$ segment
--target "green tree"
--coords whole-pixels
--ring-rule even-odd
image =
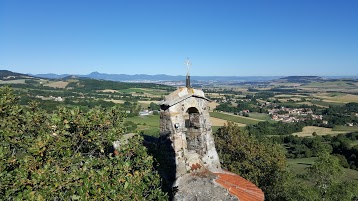
[[[154,103],[155,102],[151,102],[149,108],[151,111],[157,110],[158,112],[160,110],[160,106],[159,105]]]
[[[343,172],[343,168],[340,164],[339,159],[335,156],[330,155],[326,150],[320,153],[318,158],[313,165],[308,168],[308,172],[304,176],[305,178],[309,178],[309,180],[303,181],[297,177],[295,178],[291,178],[289,185],[286,185],[287,195],[287,200],[327,200],[334,201],[338,200],[345,201],[358,200],[358,181],[348,181],[342,182],[340,178]]]
[[[354,201],[358,200],[358,182],[356,181],[349,181],[345,182],[340,182],[335,184],[330,187],[326,195],[325,196],[326,200],[337,201],[335,200],[346,201]]]
[[[90,109],[86,114],[77,108],[72,109],[64,108],[59,109],[50,114],[39,108],[36,103],[30,103],[28,107],[18,106],[17,99],[10,88],[6,87],[0,89],[0,200],[136,200],[164,200],[168,197],[160,190],[160,179],[153,167],[153,158],[147,154],[146,148],[142,144],[142,137],[136,135],[114,155],[112,149],[112,142],[120,138],[126,131],[123,126],[124,114],[116,108],[98,108]]]
[[[254,137],[249,135],[247,131],[230,122],[228,124],[218,130],[215,135],[215,142],[222,164],[223,168],[240,175],[254,183],[265,192],[265,198],[268,200],[275,200],[282,199],[284,189],[283,184],[285,179],[284,174],[286,166],[284,153],[281,148],[277,145],[259,141]]]
[[[128,131],[130,132],[134,132],[137,128],[138,127],[137,124],[133,123],[135,122],[129,121],[125,121],[125,123],[123,124]]]
[[[323,152],[321,153],[320,153],[318,158],[313,165],[308,168],[308,173],[311,179],[314,183],[314,185],[318,190],[322,198],[326,198],[327,192],[329,192],[330,188],[338,183],[339,183],[339,178],[342,176],[343,172],[343,168],[340,164],[340,162],[338,158],[334,156],[332,156],[327,152]]]
[[[317,201],[321,200],[319,193],[310,185],[309,186],[309,182],[305,181],[288,171],[289,172],[285,172],[285,179],[283,179],[283,188],[284,188],[282,197],[285,198],[281,200],[296,201],[303,201],[301,200],[310,201]]]

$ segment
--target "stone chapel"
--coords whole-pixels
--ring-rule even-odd
[[[207,98],[202,90],[192,88],[190,84],[190,75],[188,71],[186,78],[186,86],[178,89],[167,96],[160,104],[161,109],[160,114],[160,131],[161,139],[166,139],[170,142],[170,146],[174,153],[170,160],[175,161],[175,181],[173,185],[177,190],[173,200],[255,200],[259,201],[264,200],[264,195],[262,191],[253,184],[239,176],[221,169],[219,156],[216,150],[211,126],[208,103],[210,100]]]

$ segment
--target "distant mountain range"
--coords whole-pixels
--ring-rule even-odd
[[[275,81],[281,82],[298,83],[308,83],[316,81],[316,82],[321,81],[327,80],[328,79],[317,76],[287,76],[289,77],[284,77],[277,80]]]
[[[6,70],[0,70],[0,79],[12,79],[37,77],[41,78],[52,79],[65,79],[73,77],[84,78],[89,78],[93,79],[114,81],[131,82],[153,82],[157,83],[166,82],[185,82],[185,76],[176,76],[161,74],[156,75],[138,74],[133,75],[121,74],[110,74],[95,72],[88,74],[81,75],[63,74],[24,74],[18,73]],[[324,81],[330,79],[340,79],[349,78],[358,79],[358,76],[321,76],[323,77],[315,76],[251,76],[191,76],[192,83],[196,83],[200,84],[207,83],[222,83],[263,82],[273,81],[282,82],[306,83],[314,81]]]
[[[152,81],[150,82],[159,81],[183,81],[187,78],[184,76],[176,76],[161,74],[156,75],[138,74],[133,75],[121,74],[110,74],[95,72],[85,75],[76,75],[74,76],[96,79],[116,81]],[[191,79],[197,81],[207,81],[205,82],[211,81],[215,82],[216,81],[220,82],[224,81],[229,82],[238,82],[267,81],[280,78],[282,77],[278,76],[191,76]],[[60,74],[62,75],[54,74],[37,74],[32,76],[53,79],[61,79],[70,76],[70,74]]]

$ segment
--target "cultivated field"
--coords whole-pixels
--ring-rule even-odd
[[[156,104],[158,104],[158,101],[138,101],[138,103],[150,105],[151,102],[152,104],[152,102]]]
[[[311,102],[315,105],[322,107],[327,108],[330,106],[340,106],[344,105],[344,103],[336,102],[330,102],[322,101],[312,100]]]
[[[19,79],[17,80],[5,80],[7,81],[0,80],[0,84],[25,84],[25,79]]]
[[[213,128],[214,127],[221,127],[225,125],[226,124],[227,126],[228,121],[226,120],[221,119],[213,117],[210,118],[210,120]],[[239,123],[233,122],[240,127],[244,127],[247,125],[245,124]]]
[[[148,116],[139,116],[127,118],[126,121],[130,121],[134,122],[138,126],[137,130],[140,131],[144,132],[144,134],[158,137],[160,132],[159,128],[160,124],[160,116],[158,115],[150,115]]]
[[[97,92],[111,93],[116,93],[119,91],[110,89],[106,89],[104,90],[98,90]]]
[[[204,95],[217,98],[219,98],[223,96],[219,93],[207,93]]]
[[[138,89],[154,95],[165,95],[169,94],[167,91],[159,89],[154,89],[140,88],[136,88]]]
[[[212,126],[224,126],[224,124],[227,124],[227,121],[225,120],[213,117],[210,118],[210,119]]]
[[[106,99],[103,101],[107,101],[112,102],[118,104],[122,104],[126,101],[122,100],[116,100],[110,99],[112,100]]]
[[[281,94],[273,96],[276,98],[290,98],[294,97],[299,98],[308,98],[308,96],[301,95],[291,94]]]
[[[209,111],[213,111],[219,104],[216,102],[213,101],[208,103],[209,109]]]
[[[162,96],[167,94],[169,93],[163,90],[157,89],[153,89],[135,88],[131,88],[127,89],[123,89],[118,91],[124,93],[129,93],[133,95],[134,96],[141,96],[158,97]]]
[[[142,107],[143,108],[147,108],[151,105],[149,104],[152,103],[152,102],[158,104],[158,101],[138,101],[138,102]]]
[[[250,118],[252,118],[256,120],[256,119],[259,120],[267,121],[272,122],[276,122],[272,120],[268,114],[262,113],[253,112],[249,114]]]
[[[59,81],[55,82],[51,82],[43,85],[46,86],[54,88],[65,88],[68,84],[69,82],[62,81]]]
[[[277,82],[273,82],[269,84],[270,86],[275,87],[298,87],[302,85],[298,83],[287,83]]]
[[[354,102],[358,102],[358,95],[349,94],[339,93],[317,93],[312,95],[313,97],[321,99],[325,102],[332,102],[343,103]]]
[[[348,132],[346,131],[332,131],[332,129],[331,128],[327,128],[312,126],[307,126],[305,127],[304,127],[302,132],[293,133],[292,135],[294,135],[300,137],[308,137],[312,136],[312,135],[315,131],[317,135],[333,135],[344,134]]]
[[[358,132],[358,126],[351,126],[353,127],[347,126],[342,126],[336,125],[338,126],[334,126],[332,130],[335,131],[341,131],[354,132]]]
[[[344,89],[357,87],[357,83],[355,82],[340,80],[338,81],[332,81],[318,82],[314,82],[307,84],[301,87],[308,88],[319,88],[336,89]]]
[[[259,120],[251,118],[250,118],[234,115],[218,112],[212,112],[211,111],[210,116],[213,117],[221,119],[228,121],[231,121],[236,123],[247,124],[255,124],[263,120]]]

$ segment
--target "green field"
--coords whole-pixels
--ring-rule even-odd
[[[340,103],[357,102],[358,102],[358,95],[349,94],[345,93],[316,93],[311,95],[314,95],[312,96],[319,99],[323,101],[331,103],[331,102]],[[351,92],[356,91],[356,87],[354,90],[350,90]]]
[[[330,128],[319,127],[315,126],[304,126],[301,132],[291,134],[300,137],[312,137],[314,132],[318,135],[332,135],[334,136],[340,134],[345,134],[348,132],[346,131],[334,131]]]
[[[221,126],[212,126],[212,132],[213,134],[216,133],[219,128],[221,128]]]
[[[313,157],[311,158],[290,159],[287,159],[288,166],[293,172],[294,173],[298,174],[302,174],[307,172],[306,168],[312,165],[316,159],[315,157]],[[350,169],[346,169],[345,167],[344,172],[344,173],[341,179],[343,180],[341,181],[358,180],[358,171]]]
[[[338,126],[334,126],[332,130],[333,131],[341,131],[354,132],[358,132],[358,126],[354,126],[350,127],[348,126],[344,126],[336,125]]]
[[[352,142],[351,141],[350,146],[353,147],[357,145],[358,145],[358,140]]]
[[[25,84],[25,79],[21,79],[17,80],[4,80],[6,81],[0,80],[0,84],[5,84],[3,85],[8,84]]]
[[[127,118],[126,121],[131,121],[138,125],[137,131],[142,132],[140,131],[144,132],[144,134],[152,136],[158,137],[160,132],[159,128],[160,124],[160,116],[158,115],[151,115],[147,116],[139,116]]]
[[[305,168],[306,168],[313,164],[316,159],[318,159],[315,157],[311,157],[313,158],[307,158],[291,159],[287,159],[287,162],[288,166],[294,173],[301,174],[304,172],[306,172]]]
[[[146,93],[147,91],[137,88],[131,88],[127,89],[124,89],[118,90],[119,92],[130,93]]]
[[[263,120],[256,120],[252,118],[248,118],[240,116],[236,116],[222,113],[218,112],[212,112],[211,111],[210,116],[221,119],[238,123],[247,124],[256,124]]]
[[[165,90],[159,89],[154,89],[142,88],[138,88],[146,92],[147,93],[154,95],[160,96],[164,95],[168,95],[170,93]]]
[[[130,89],[125,89],[119,90],[119,92],[128,93],[145,93],[153,95],[159,96],[167,94],[167,92],[162,90],[156,89],[150,89],[150,90],[139,88],[128,88]]]
[[[313,104],[319,106],[327,107],[332,106],[341,106],[345,104],[346,103],[333,102],[329,102],[321,101],[311,100],[313,101],[309,101]]]
[[[249,117],[252,118],[260,120],[272,122],[276,122],[277,121],[273,121],[268,114],[262,113],[253,112],[249,114]]]
[[[316,82],[312,82],[303,86],[305,88],[322,88],[335,89],[339,88],[339,89],[343,88],[343,89],[347,88],[351,88],[354,87],[354,83],[353,83],[350,81],[338,80],[340,81],[334,81]]]
[[[159,124],[160,116],[158,115],[150,115],[146,116],[140,116],[130,117],[125,120],[132,121],[134,121],[132,122],[139,124],[143,124],[141,125],[146,124],[148,126],[158,127],[159,129]]]
[[[303,102],[301,101],[299,102],[284,102],[280,103],[280,105],[288,107],[297,107],[303,105],[312,105],[312,103],[308,101]]]
[[[303,105],[297,102],[286,102],[284,103],[280,103],[280,105],[287,107],[298,107],[299,105]]]

